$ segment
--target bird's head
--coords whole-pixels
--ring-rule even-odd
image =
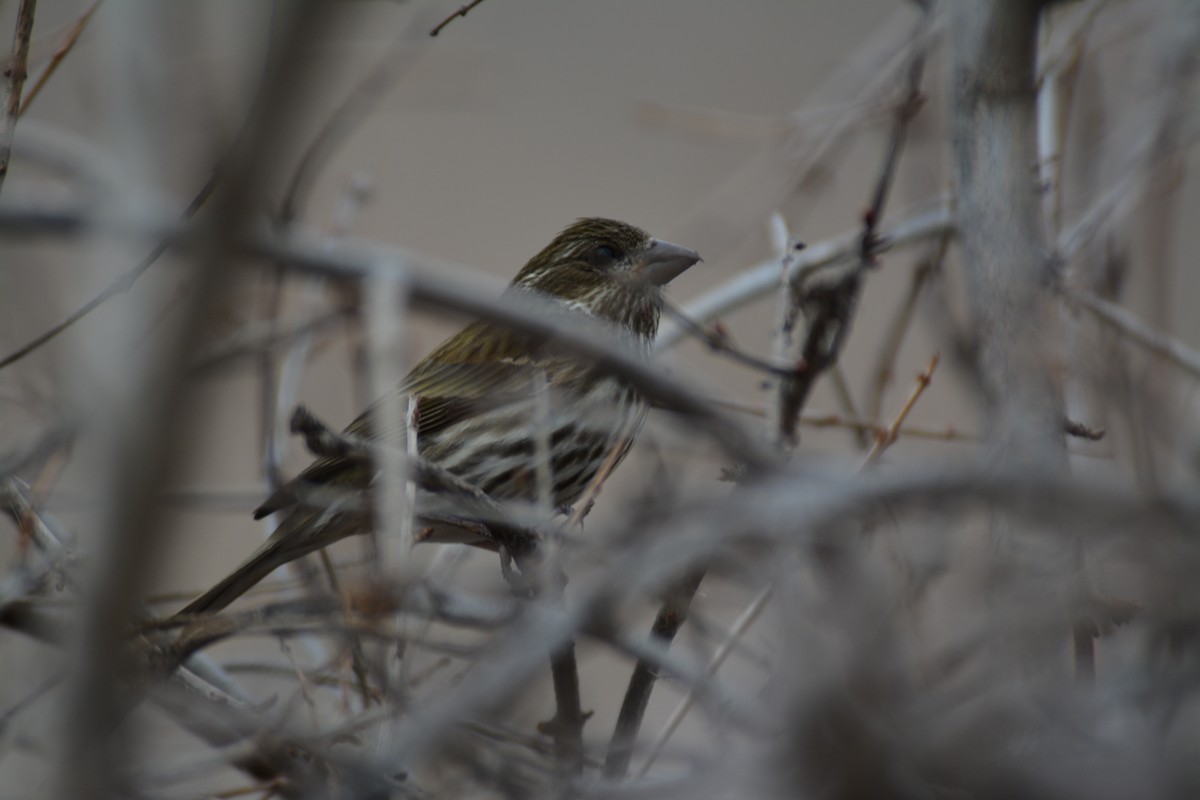
[[[620,221],[600,218],[584,218],[569,226],[526,264],[513,280],[513,288],[536,291],[563,301],[570,307],[609,321],[626,328],[644,340],[652,340],[657,331],[661,302],[660,288],[701,259],[693,250],[652,237],[643,230]]]

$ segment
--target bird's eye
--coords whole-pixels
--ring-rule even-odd
[[[602,245],[593,249],[590,255],[590,259],[591,263],[597,266],[606,266],[610,265],[618,259],[612,246]]]

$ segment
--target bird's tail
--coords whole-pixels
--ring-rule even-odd
[[[177,614],[190,615],[219,612],[279,567],[351,535],[365,533],[370,528],[371,518],[367,513],[347,511],[330,513],[328,509],[300,506],[293,506],[268,540],[228,576],[186,606]],[[480,533],[481,524],[457,513],[462,501],[450,502],[433,494],[423,491],[418,493],[418,507],[423,509],[431,504],[435,507],[427,518],[423,510],[418,517],[418,541],[470,544],[495,549],[495,541]]]
[[[178,615],[190,615],[219,612],[266,577],[278,567],[302,557],[351,533],[347,531],[338,536],[327,530],[320,536],[319,529],[339,524],[327,521],[323,526],[318,519],[320,511],[297,508],[289,512],[268,540],[229,575],[197,598],[180,611]]]

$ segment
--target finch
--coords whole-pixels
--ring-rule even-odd
[[[548,483],[555,507],[572,505],[611,455],[620,463],[646,416],[647,404],[628,384],[571,355],[544,352],[529,336],[481,319],[452,336],[416,365],[397,388],[403,410],[414,397],[418,455],[499,501],[535,502]],[[533,293],[561,313],[588,316],[647,354],[658,330],[664,285],[701,259],[692,250],[654,238],[637,227],[611,219],[584,218],[566,228],[520,270],[505,293]],[[272,495],[255,512],[256,519],[277,512],[283,516],[273,535],[237,569],[182,610],[181,614],[211,613],[222,609],[278,567],[346,537],[370,531],[371,514],[315,500],[320,494],[354,493],[367,498],[377,472],[361,458],[323,456]],[[404,447],[407,432],[380,430],[377,402],[344,429],[347,435]],[[437,501],[426,492],[417,498],[417,523],[440,529],[454,498]],[[467,541],[441,529],[436,541]],[[548,469],[539,470],[538,453],[548,454]]]

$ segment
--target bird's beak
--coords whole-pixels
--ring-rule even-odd
[[[633,273],[657,286],[663,286],[697,262],[702,260],[696,252],[684,247],[665,241],[653,239],[648,248],[634,266]]]

